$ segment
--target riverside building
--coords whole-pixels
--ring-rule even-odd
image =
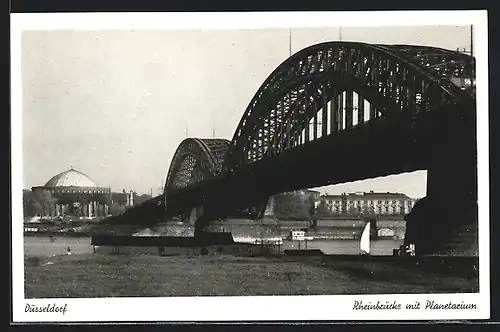
[[[325,201],[329,211],[334,214],[364,214],[387,215],[404,215],[409,213],[417,200],[411,198],[404,194],[400,193],[393,193],[387,192],[383,193],[370,191],[371,192],[365,192],[345,193],[338,195],[322,195],[320,199]]]
[[[66,215],[70,215],[91,218],[108,216],[111,202],[111,192],[110,188],[102,187],[99,186],[85,174],[72,168],[52,177],[45,185],[32,187],[32,194],[38,197],[42,197],[45,205],[42,213],[42,217],[57,217]]]

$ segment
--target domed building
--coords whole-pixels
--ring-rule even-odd
[[[72,168],[54,176],[43,186],[32,187],[33,194],[37,197],[41,197],[47,206],[44,210],[45,217],[55,217],[68,215],[70,216],[94,218],[95,217],[106,217],[109,213],[109,207],[111,203],[111,192],[110,188],[100,187],[91,179],[85,174]]]

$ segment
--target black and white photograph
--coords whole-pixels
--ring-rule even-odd
[[[12,224],[13,318],[17,322],[196,321],[404,320],[489,319],[489,263],[488,60],[486,11],[385,12],[137,13],[11,14],[12,104]]]

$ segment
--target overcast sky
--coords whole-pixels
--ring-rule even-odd
[[[151,31],[144,30],[68,31],[25,31],[22,36],[23,128],[23,188],[45,184],[53,175],[73,167],[85,173],[101,186],[111,186],[112,190],[134,190],[140,193],[149,193],[151,188],[155,194],[164,181],[173,155],[178,145],[186,136],[211,138],[214,128],[217,137],[231,139],[239,121],[253,95],[273,70],[289,56],[289,29],[263,30],[173,30]],[[340,40],[376,43],[392,43],[436,46],[451,49],[470,48],[470,28],[452,26],[430,27],[314,28],[292,30],[292,53],[319,42]],[[321,192],[336,193],[359,190],[394,191],[403,192],[412,197],[421,197],[425,195],[426,172],[412,173],[321,188]]]

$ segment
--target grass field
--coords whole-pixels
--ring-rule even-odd
[[[83,254],[70,256],[42,257],[25,256],[25,298],[152,296],[156,297],[177,296],[208,296],[212,295],[227,296],[268,295],[311,295],[407,293],[437,293],[478,292],[478,277],[460,277],[444,274],[424,272],[414,267],[403,267],[390,262],[338,261],[321,258],[272,257],[198,256],[177,256],[163,257],[148,255],[118,255]]]

